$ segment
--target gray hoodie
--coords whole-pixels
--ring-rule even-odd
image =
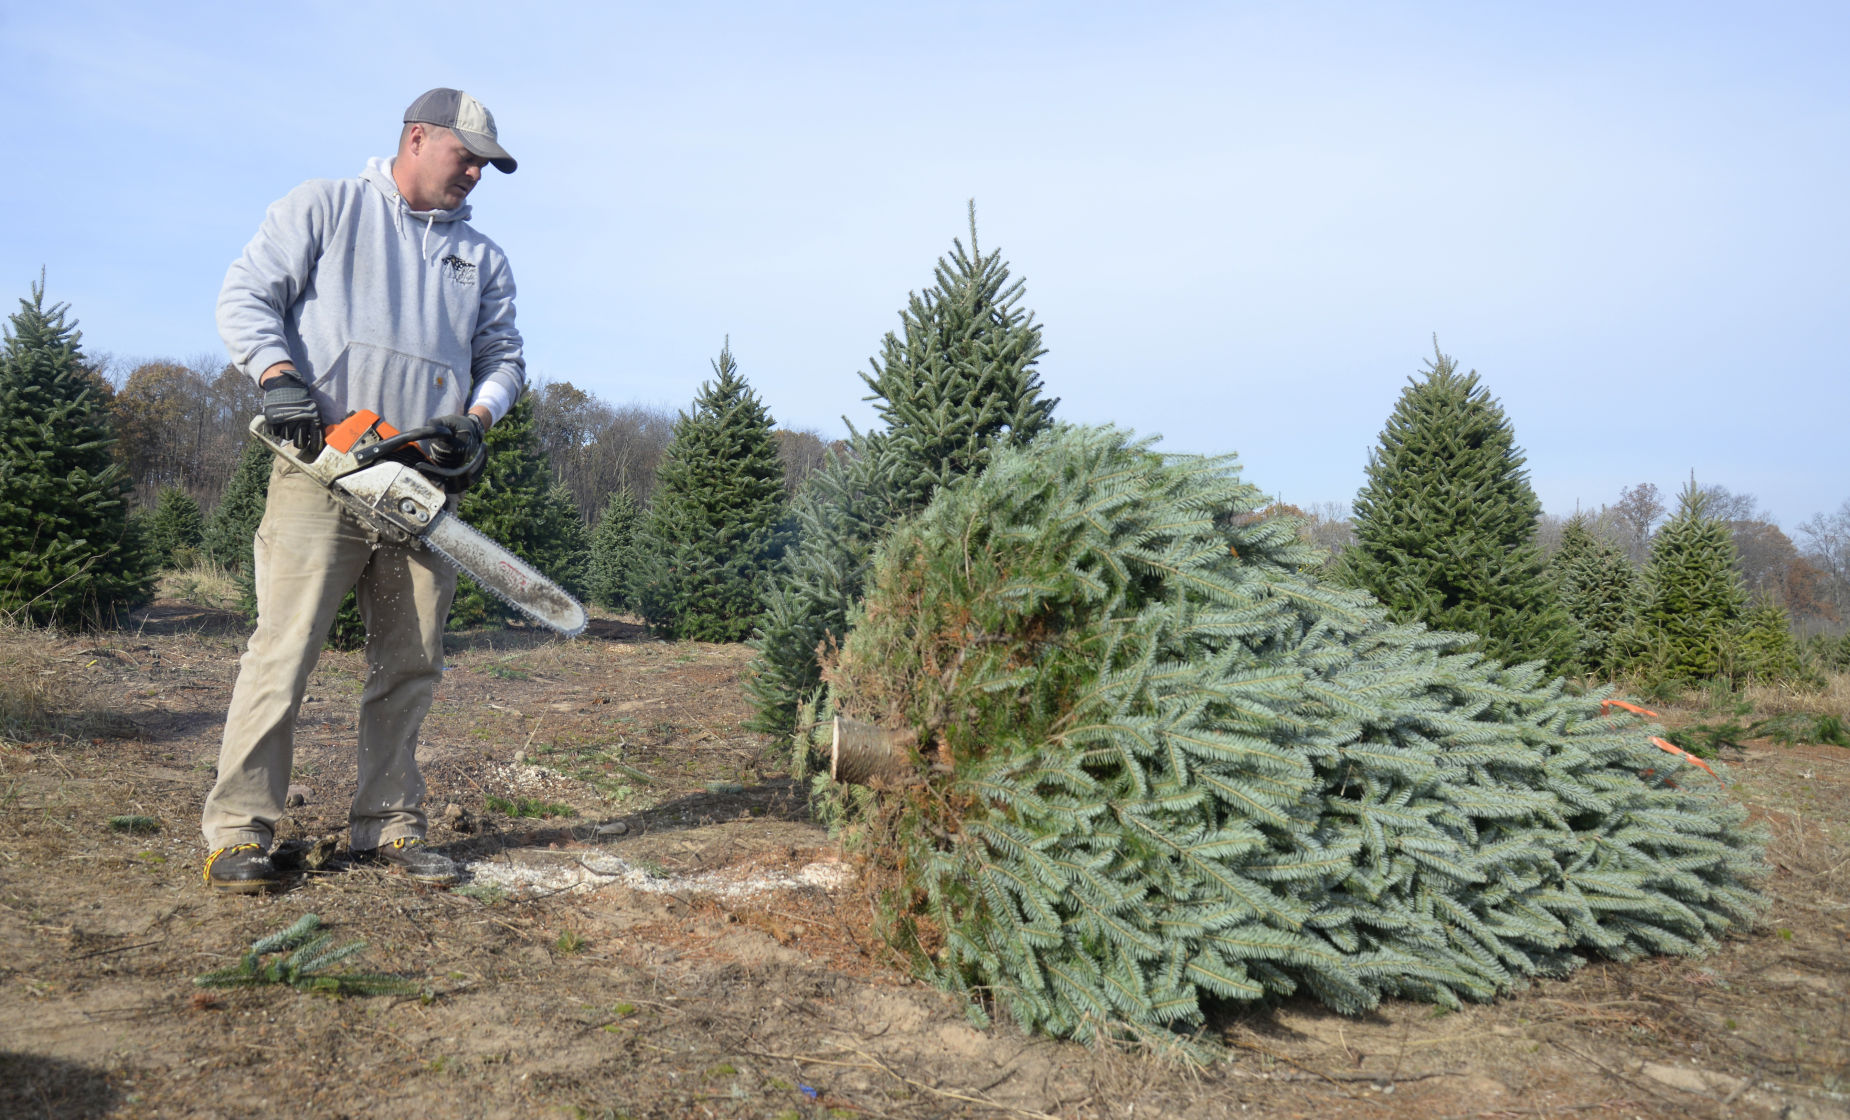
[[[467,224],[472,209],[412,211],[396,189],[388,160],[373,158],[357,178],[307,181],[270,207],[259,231],[227,273],[217,307],[217,324],[235,363],[253,380],[277,362],[290,361],[309,385],[326,423],[336,423],[353,409],[371,409],[402,430],[480,403],[498,420],[522,393],[526,381],[521,339],[515,324],[515,285],[504,251]]]

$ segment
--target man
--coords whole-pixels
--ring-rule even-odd
[[[310,453],[320,449],[324,428],[363,408],[401,429],[433,424],[455,433],[430,445],[433,460],[450,467],[476,461],[483,434],[522,394],[526,378],[514,307],[515,287],[504,252],[470,226],[467,200],[488,164],[512,174],[517,163],[499,143],[493,118],[478,101],[457,89],[438,88],[421,95],[407,110],[395,159],[372,159],[357,178],[305,182],[269,209],[260,230],[228,272],[218,303],[217,324],[235,363],[262,386],[267,429]],[[268,853],[291,774],[294,724],[309,678],[341,600],[354,587],[366,626],[369,673],[360,702],[357,794],[350,810],[349,844],[354,854],[431,885],[454,882],[452,861],[425,846],[424,786],[415,759],[416,738],[440,676],[443,633],[457,574],[429,550],[386,543],[348,514],[328,491],[278,459],[270,477],[267,507],[254,541],[258,624],[241,663],[222,742],[217,782],[204,803],[205,879],[211,888],[239,892],[263,891],[278,881]]]

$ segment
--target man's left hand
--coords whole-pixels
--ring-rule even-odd
[[[430,425],[451,430],[451,437],[432,440],[430,444],[430,458],[435,465],[446,470],[472,465],[476,468],[463,475],[446,480],[446,487],[454,493],[461,493],[479,477],[482,462],[485,458],[483,446],[484,426],[482,421],[474,414],[451,414],[431,419]]]

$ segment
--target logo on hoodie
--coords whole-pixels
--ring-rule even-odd
[[[476,283],[477,265],[465,260],[455,254],[443,258],[441,263],[447,267],[449,275],[452,280],[461,284],[472,285]]]

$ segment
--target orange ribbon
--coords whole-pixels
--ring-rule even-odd
[[[1649,741],[1663,751],[1680,757],[1693,764],[1707,771],[1719,781],[1719,777],[1704,761],[1682,748],[1659,737],[1651,737]]]
[[[1602,714],[1606,714],[1610,708],[1615,707],[1640,715],[1652,718],[1660,718],[1658,713],[1624,701],[1608,699],[1600,702]]]

